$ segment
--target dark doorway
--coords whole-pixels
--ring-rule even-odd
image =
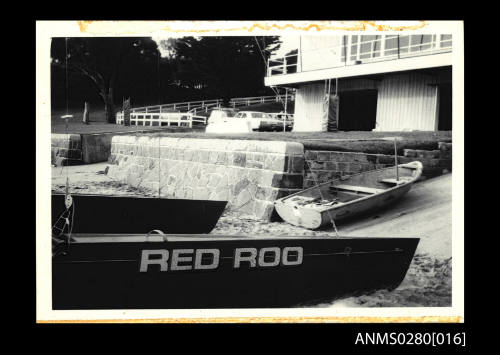
[[[358,90],[354,91],[348,91],[339,93],[339,108],[338,129],[347,131],[349,130],[370,131],[375,128],[376,121],[377,99],[377,90]]]
[[[447,83],[439,85],[439,101],[438,124],[438,130],[452,130],[452,87],[451,83]]]

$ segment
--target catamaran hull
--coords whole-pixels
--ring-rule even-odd
[[[269,308],[311,305],[321,301],[330,301],[340,297],[380,289],[392,289],[398,286],[404,278],[418,244],[419,238],[379,238],[283,237],[271,238],[199,236],[184,236],[169,236],[168,242],[134,242],[112,241],[95,243],[91,242],[77,242],[70,245],[66,255],[59,255],[53,259],[52,301],[54,310],[85,309],[161,309],[204,308]]]
[[[158,228],[165,233],[209,233],[215,226],[225,208],[227,201],[198,200],[134,197],[126,196],[89,195],[72,194],[74,212],[76,217],[72,220],[72,233],[147,233]],[[52,193],[52,225],[58,218],[65,210],[65,194]]]

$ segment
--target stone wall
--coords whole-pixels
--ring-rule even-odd
[[[304,149],[301,143],[277,141],[268,141],[151,137],[146,136],[116,136],[112,137],[111,152],[107,173],[112,178],[135,186],[145,188],[158,193],[162,196],[192,199],[227,200],[229,208],[253,215],[264,220],[270,220],[274,209],[273,200],[303,189],[304,165]]]
[[[57,165],[69,165],[82,164],[83,162],[82,140],[80,134],[52,134],[51,139],[51,163]]]
[[[348,174],[394,166],[394,155],[351,152],[305,150],[303,144],[294,142],[274,141],[153,137],[146,135],[123,135],[111,137],[111,151],[107,173],[113,179],[149,190],[164,197],[171,197],[191,199],[226,200],[230,209],[253,215],[264,220],[271,220],[274,209],[273,202],[277,199],[316,184]],[[398,161],[404,163],[416,160],[421,161],[424,166],[423,176],[435,176],[451,170],[451,143],[439,143],[439,150],[402,149]]]
[[[97,133],[93,134],[81,134],[82,144],[82,154],[83,162],[87,164],[99,162],[104,162],[108,160],[110,156],[111,152],[111,145],[112,137],[118,135],[131,134],[129,133]]]
[[[51,163],[57,165],[66,165],[87,164],[107,161],[110,155],[111,147],[111,138],[115,135],[124,133],[98,133],[94,134],[51,134]]]
[[[306,161],[305,166],[304,188],[313,186],[317,183],[325,182],[343,175],[348,175],[385,167],[394,166],[394,156],[392,155],[351,152],[325,151],[315,150],[305,150],[305,157]],[[439,142],[439,150],[424,150],[404,149],[403,156],[398,156],[398,164],[407,163],[416,160],[422,162],[424,167],[423,176],[429,177],[439,175],[447,171],[451,171],[452,143]]]
[[[111,141],[113,136],[120,135],[143,134],[145,133],[150,134],[158,133],[154,130],[135,130],[137,131],[114,132],[59,134],[53,133],[51,137],[52,148],[51,151],[52,156],[51,163],[57,165],[70,164],[68,165],[83,164],[88,164],[108,161],[111,151]],[[165,127],[161,131],[172,132],[190,132],[201,129],[198,128],[172,127]]]

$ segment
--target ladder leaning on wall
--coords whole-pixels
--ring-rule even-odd
[[[338,94],[338,77],[335,80],[335,92],[336,93],[332,94],[331,85],[331,79],[326,79],[324,82],[324,90],[323,113],[322,130],[330,132],[338,130],[339,108],[339,104],[340,102]]]

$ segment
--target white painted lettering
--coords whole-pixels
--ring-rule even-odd
[[[302,264],[303,258],[303,248],[301,247],[286,247],[283,249],[282,260],[282,265],[289,266],[298,265]],[[296,257],[289,256],[291,252],[295,254],[296,252]],[[295,259],[297,260],[292,260]]]
[[[197,269],[214,269],[218,267],[219,263],[219,259],[220,251],[217,249],[198,249],[197,251],[196,249],[195,260],[195,264],[194,268]],[[202,260],[205,254],[205,256],[210,255],[211,255],[212,259],[211,263],[205,264],[202,263]]]
[[[160,250],[142,250],[140,268],[140,272],[148,272],[148,265],[160,265],[160,271],[168,271],[168,262],[169,254],[168,250],[158,249]],[[149,257],[154,255],[158,255],[161,257],[152,259]]]
[[[181,254],[192,254],[194,250],[192,249],[173,249],[172,252],[171,262],[170,269],[175,271],[176,270],[188,270],[192,269],[192,261],[193,259],[191,255],[189,256],[181,256]],[[191,264],[183,265],[179,265],[179,263],[185,263],[188,262]]]
[[[276,247],[270,247],[268,248],[264,248],[260,249],[259,254],[258,265],[264,267],[270,267],[279,265],[280,261],[280,248]],[[271,254],[272,260],[268,261],[265,260],[266,254],[267,253],[268,258]]]
[[[257,249],[253,248],[237,248],[236,250],[235,248],[234,264],[234,268],[240,268],[240,266],[241,262],[245,261],[249,262],[250,267],[255,267],[256,263]],[[246,256],[242,256],[243,253],[250,254]]]
[[[220,263],[220,249],[174,249],[170,251],[163,249],[157,249],[155,250],[142,250],[140,264],[140,272],[147,272],[151,269],[150,265],[158,265],[161,272],[170,270],[174,271],[185,270],[213,270],[218,268]],[[278,247],[268,247],[263,249],[249,248],[236,248],[234,251],[234,259],[233,268],[239,268],[246,266],[250,268],[261,267],[288,266],[301,265],[303,261],[303,247],[286,247],[282,249]]]

